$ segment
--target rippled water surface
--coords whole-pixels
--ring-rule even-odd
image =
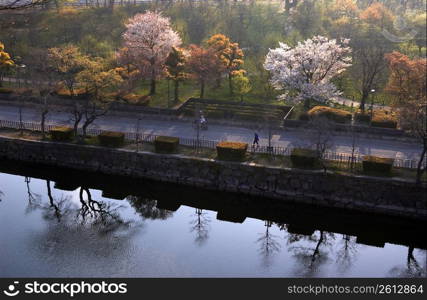
[[[316,228],[312,231],[296,230],[290,225],[267,219],[236,216],[226,210],[219,213],[213,210],[192,207],[182,204],[168,210],[157,201],[147,188],[146,196],[128,196],[123,200],[107,199],[108,193],[89,187],[68,187],[71,191],[61,190],[54,181],[0,173],[0,277],[62,276],[89,277],[95,276],[106,277],[275,277],[342,277],[426,276],[426,251],[413,246],[411,241],[395,244],[378,242],[380,247],[368,246],[376,243],[375,235],[371,243],[362,243],[358,237],[345,233],[336,233]],[[176,192],[171,191],[169,198],[180,197]],[[216,218],[240,221],[244,223],[221,221]],[[303,225],[305,220],[303,211],[300,220]],[[210,201],[216,201],[214,192]],[[198,193],[193,200],[197,203]],[[169,194],[165,186],[164,194]]]

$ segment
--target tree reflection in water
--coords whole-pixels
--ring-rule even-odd
[[[164,220],[168,218],[173,216],[173,212],[165,209],[161,209],[157,208],[157,200],[149,199],[144,197],[134,196],[128,196],[127,199],[131,205],[139,215],[145,219],[153,219],[151,220],[159,219]]]
[[[133,268],[127,259],[137,251],[131,242],[132,238],[139,230],[141,223],[123,219],[120,214],[120,210],[123,206],[104,201],[94,199],[89,189],[83,186],[79,188],[79,203],[73,202],[71,195],[56,197],[52,192],[50,180],[46,180],[47,196],[47,202],[42,202],[42,197],[32,192],[30,187],[31,179],[26,177],[28,204],[32,210],[41,209],[43,219],[47,221],[47,225],[44,230],[33,234],[32,251],[37,252],[40,257],[48,263],[53,274],[67,274],[71,276],[90,274],[99,271],[98,275],[101,276],[103,268],[107,268],[108,263],[113,262],[120,265],[121,270]],[[75,261],[83,261],[83,264],[75,264]]]
[[[209,237],[210,224],[209,224],[211,221],[207,213],[203,212],[203,210],[201,209],[196,208],[195,213],[191,216],[195,216],[195,219],[191,220],[190,223],[191,227],[190,228],[190,232],[195,232],[196,234],[195,240],[194,240],[197,245],[201,246],[206,243],[206,242]]]
[[[25,177],[24,182],[25,180],[27,192],[27,197],[28,203],[25,211],[27,212],[25,213],[29,213],[34,210],[40,207],[41,203],[41,195],[32,192],[30,185],[31,181],[31,178],[29,177]]]
[[[338,243],[340,244],[336,254],[337,258],[336,259],[338,270],[341,274],[346,273],[350,269],[354,262],[356,258],[358,251],[358,247],[356,243],[356,238],[348,235],[343,235],[341,241]]]
[[[410,246],[409,245],[406,260],[406,266],[396,266],[392,268],[389,272],[391,276],[396,277],[427,277],[427,250],[419,250],[424,253],[424,264],[420,265],[414,254],[414,247]]]
[[[329,254],[331,251],[332,242],[335,238],[335,234],[322,231],[319,231],[310,236],[295,234],[288,234],[287,239],[288,251],[293,252],[293,256],[295,257],[297,264],[295,274],[302,277],[312,277],[319,274],[322,266],[329,260]]]
[[[275,254],[279,252],[281,248],[280,244],[277,240],[278,236],[275,235],[270,232],[270,229],[274,222],[268,221],[264,221],[264,225],[266,228],[264,233],[258,233],[262,236],[255,241],[259,244],[259,252],[263,259],[261,264],[265,267],[269,267],[272,263]]]

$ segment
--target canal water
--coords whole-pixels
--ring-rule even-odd
[[[0,162],[0,277],[426,277],[426,240],[421,225],[413,221],[332,211],[289,204],[284,205],[272,200],[247,197],[147,181],[74,172],[67,170],[54,170],[31,166],[18,166],[10,162]]]

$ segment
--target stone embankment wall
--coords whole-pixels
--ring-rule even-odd
[[[283,201],[291,201],[319,206],[339,208],[406,217],[422,220],[427,220],[427,186],[417,186],[410,182],[382,178],[347,176],[315,171],[288,169],[269,167],[246,163],[223,162],[210,159],[195,158],[178,155],[163,155],[154,153],[112,149],[107,148],[63,143],[43,142],[0,137],[0,158],[48,165],[109,174],[130,176],[138,178],[147,178],[216,190],[241,193],[277,199]]]

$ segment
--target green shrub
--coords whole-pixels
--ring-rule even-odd
[[[360,123],[368,123],[368,125],[371,121],[371,116],[368,114],[356,113],[355,116],[355,122]]]
[[[8,88],[0,87],[0,94],[9,94],[13,93],[13,89]]]
[[[217,151],[217,155],[218,159],[222,160],[233,161],[243,161],[245,158],[248,145],[247,143],[235,142],[230,142],[225,141],[218,143],[216,147]]]
[[[98,139],[101,146],[114,147],[118,147],[123,146],[125,137],[124,133],[118,132],[109,131],[105,131],[98,135]]]
[[[291,158],[292,166],[294,167],[313,168],[317,162],[318,158],[316,154],[316,151],[311,149],[298,148],[294,148],[291,153],[290,160]]]
[[[319,116],[320,117],[324,117],[332,121],[339,123],[343,123],[350,122],[352,117],[351,113],[348,112],[344,110],[329,107],[325,106],[316,106],[314,107],[308,111],[308,115],[311,117]]]
[[[178,150],[179,140],[180,139],[176,137],[162,136],[157,136],[154,142],[155,147],[155,151],[158,153],[176,153]]]
[[[52,140],[57,141],[68,141],[72,140],[74,133],[73,128],[68,127],[64,126],[57,126],[50,130],[50,135]]]
[[[394,159],[389,158],[385,158],[373,156],[364,156],[362,161],[363,169],[364,172],[372,172],[377,173],[390,174],[392,170]]]

